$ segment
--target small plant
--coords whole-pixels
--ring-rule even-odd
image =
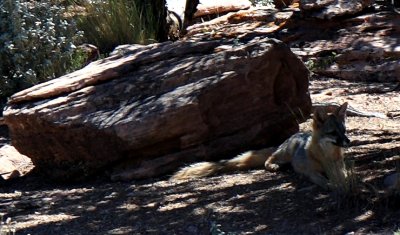
[[[65,74],[79,68],[74,57],[76,48],[75,44],[80,43],[83,37],[83,32],[79,31],[72,20],[63,18],[63,13],[65,9],[54,3],[47,1],[9,0],[4,0],[0,2],[0,28],[2,33],[0,37],[0,97],[3,99],[18,91],[33,85]]]
[[[335,53],[337,52],[332,52],[327,56],[322,56],[316,59],[311,59],[305,62],[306,67],[311,71],[314,72],[318,70],[325,69],[335,63],[337,54]]]
[[[87,53],[83,50],[79,48],[77,48],[74,52],[71,57],[71,68],[78,69],[82,67],[87,62],[88,58],[88,53]]]
[[[79,19],[79,28],[85,32],[85,36],[89,43],[96,45],[100,50],[102,54],[111,52],[116,46],[124,44],[147,44],[155,41],[157,33],[157,25],[158,27],[157,17],[153,15],[151,11],[146,9],[146,3],[137,4],[141,1],[136,1],[132,0],[128,1],[124,0],[106,0],[104,1],[93,1],[85,6],[87,10],[87,14],[83,16]]]
[[[314,71],[316,67],[316,60],[314,59],[310,59],[306,61],[305,64],[305,66],[309,69],[307,70]]]

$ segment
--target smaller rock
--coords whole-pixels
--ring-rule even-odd
[[[5,180],[6,180],[22,176],[29,172],[34,167],[30,158],[26,157],[26,156],[19,153],[13,146],[9,145],[5,145],[0,148],[0,176]]]

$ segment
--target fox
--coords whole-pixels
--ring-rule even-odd
[[[218,162],[203,162],[197,163],[184,167],[171,176],[170,180],[181,180],[204,177],[226,172],[254,169],[262,169],[263,167],[268,171],[277,171],[284,165],[291,164],[295,172],[305,176],[312,182],[324,188],[329,188],[329,183],[328,174],[331,168],[344,169],[344,148],[349,146],[350,141],[346,134],[345,120],[348,103],[345,102],[330,114],[322,108],[314,110],[313,116],[311,133],[299,132],[293,135],[284,142],[278,147],[271,147],[259,150],[254,150],[245,152],[230,160],[222,160]]]
[[[350,141],[346,134],[345,120],[348,104],[346,101],[331,114],[326,113],[323,109],[316,109],[313,115],[312,129],[312,133],[297,133],[281,144],[275,152],[266,160],[265,165],[266,170],[273,171],[279,170],[280,166],[287,163],[291,163],[294,171],[309,178],[310,181],[324,188],[328,188],[330,183],[328,178],[330,173],[336,174],[341,172],[343,177],[346,178],[346,173],[344,161],[344,148],[349,146]]]

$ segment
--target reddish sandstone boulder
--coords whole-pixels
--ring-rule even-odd
[[[12,143],[20,152],[31,158],[37,169],[52,178],[64,180],[84,178],[97,172],[107,171],[117,165],[138,169],[135,178],[150,177],[170,172],[186,162],[231,156],[243,150],[277,144],[298,130],[298,122],[310,114],[311,104],[308,89],[308,70],[283,42],[272,39],[253,38],[246,40],[212,40],[200,42],[183,41],[174,43],[164,43],[132,48],[105,59],[92,63],[83,69],[23,91],[12,96],[4,112],[5,123],[10,127]]]

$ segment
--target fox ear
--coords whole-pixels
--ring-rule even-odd
[[[337,109],[334,114],[335,114],[336,117],[343,121],[344,121],[346,117],[346,113],[348,105],[348,103],[346,102],[344,103],[339,107]]]
[[[314,113],[313,114],[313,121],[316,126],[317,127],[321,127],[327,118],[327,114],[325,110],[320,108],[319,109],[315,109]]]

